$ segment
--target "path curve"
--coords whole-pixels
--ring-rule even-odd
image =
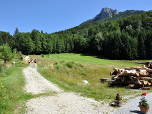
[[[23,72],[25,76],[25,81],[26,81],[24,89],[27,93],[38,94],[47,92],[52,91],[60,92],[63,90],[60,90],[57,86],[57,85],[51,83],[43,77],[38,73],[36,67],[32,67],[30,66],[28,67],[24,69],[23,68]]]
[[[106,113],[111,114],[115,111],[115,108],[109,106],[109,104],[106,104],[102,105],[101,102],[99,102],[91,98],[89,98],[83,97],[78,94],[71,92],[65,92],[60,89],[59,88],[57,85],[53,84],[40,75],[37,71],[36,67],[30,67],[30,66],[24,69],[23,68],[23,73],[25,76],[26,83],[24,89],[26,93],[30,93],[35,94],[45,93],[51,91],[55,91],[59,93],[57,95],[47,96],[41,96],[37,98],[31,99],[26,102],[27,110],[27,114],[69,114],[102,114]]]

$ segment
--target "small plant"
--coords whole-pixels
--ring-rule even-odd
[[[78,63],[75,64],[79,67],[83,67],[82,68],[84,67],[82,64]]]
[[[122,100],[122,99],[119,93],[117,93],[115,101],[116,100]]]
[[[66,62],[62,60],[60,63],[64,63]]]
[[[58,65],[58,62],[55,62],[54,65]]]
[[[72,68],[73,67],[75,63],[73,62],[68,62],[67,65],[67,67]]]
[[[41,58],[44,58],[44,54],[40,55],[43,57]]]
[[[141,96],[143,97],[139,100],[142,100],[140,101],[138,106],[140,107],[140,106],[149,108],[149,103],[148,105],[146,98],[145,100],[146,93],[146,91],[144,94],[143,92]]]

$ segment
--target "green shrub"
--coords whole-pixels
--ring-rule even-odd
[[[64,63],[66,62],[62,60],[60,63]]]
[[[78,63],[75,64],[79,67],[83,67],[82,68],[84,67],[82,64]]]
[[[60,68],[60,66],[57,65],[56,68],[58,71]]]
[[[58,63],[59,62],[55,62],[54,65],[57,65]]]
[[[44,54],[40,55],[43,57],[41,58],[44,58]]]
[[[73,62],[68,62],[67,65],[67,67],[72,68],[74,64]]]
[[[78,63],[76,63],[72,61],[73,62],[67,62],[66,66],[67,64],[67,67],[72,68],[78,66],[76,67],[80,67],[83,68],[84,66],[82,64]]]

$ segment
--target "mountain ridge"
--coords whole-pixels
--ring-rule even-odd
[[[140,15],[145,12],[147,11],[141,10],[127,10],[123,12],[118,12],[118,14],[110,16],[109,16],[102,18],[97,18],[99,19],[96,18],[101,12],[94,17],[95,18],[89,19],[81,23],[80,26],[81,26],[92,23],[97,22],[101,22],[99,23],[104,22],[111,21],[123,18],[127,17],[131,15],[135,15],[133,14],[138,15]],[[112,8],[107,8],[110,9]],[[104,9],[103,7],[102,9]],[[115,10],[117,10],[116,8]]]
[[[112,17],[114,15],[120,14],[119,13],[116,8],[115,10],[114,10],[110,8],[106,7],[104,8],[102,8],[101,12],[92,19],[95,20],[96,20],[108,17]]]

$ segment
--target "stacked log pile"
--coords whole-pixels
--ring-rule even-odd
[[[140,64],[144,64],[144,65],[137,67],[132,67],[120,68],[116,68],[112,69],[114,70],[114,72],[110,72],[110,75],[112,75],[112,78],[111,79],[113,80],[111,84],[109,85],[123,85],[128,87],[129,88],[140,88],[144,86],[152,86],[152,63],[150,62],[147,62],[143,63],[138,63]]]

